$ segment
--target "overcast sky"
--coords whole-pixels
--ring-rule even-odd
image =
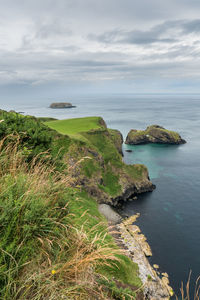
[[[0,89],[8,91],[12,87],[13,92],[18,89],[46,89],[61,86],[71,90],[82,90],[124,92],[200,92],[200,0],[60,0],[0,0]]]

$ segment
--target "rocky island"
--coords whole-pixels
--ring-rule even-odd
[[[50,108],[57,109],[68,108],[72,108],[77,107],[71,104],[72,103],[64,102],[54,102],[56,103],[52,103],[50,106]]]
[[[168,130],[158,125],[150,125],[152,126],[148,126],[145,130],[137,130],[133,129],[129,131],[128,135],[127,135],[125,143],[131,145],[145,144],[150,143],[171,144],[176,144],[174,145],[183,144],[187,142],[183,139],[181,137],[177,132]]]

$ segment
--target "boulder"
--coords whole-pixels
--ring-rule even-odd
[[[132,145],[143,144],[151,143],[170,144],[183,144],[187,142],[183,139],[181,137],[177,132],[168,130],[158,125],[152,125],[147,127],[145,131],[132,129],[127,135],[125,143],[128,144]]]

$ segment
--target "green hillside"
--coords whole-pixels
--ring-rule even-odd
[[[127,172],[114,142],[118,139],[118,135],[113,131],[111,136],[103,120],[97,117],[49,122],[48,127],[42,122],[36,118],[22,116],[18,114],[0,111],[0,248],[0,298],[5,300],[16,299],[113,299],[133,299],[137,297],[134,291],[141,287],[141,282],[138,276],[138,266],[120,251],[108,231],[108,224],[104,217],[99,213],[97,201],[103,201],[111,203],[115,197],[121,194],[126,182],[133,185],[134,180],[144,179],[147,168],[135,166],[132,177],[131,172]],[[66,135],[62,136],[61,129]]]
[[[78,118],[62,120],[51,121],[49,122],[45,122],[45,126],[46,125],[62,134],[65,134],[76,138],[80,137],[79,133],[81,133],[86,132],[92,130],[99,129],[101,128],[101,124],[99,123],[101,119],[100,117],[87,117],[83,118]]]

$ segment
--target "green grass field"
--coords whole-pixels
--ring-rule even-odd
[[[71,119],[59,120],[47,122],[45,122],[45,126],[46,125],[62,134],[66,134],[73,137],[78,138],[79,138],[79,133],[86,132],[92,130],[101,128],[101,124],[99,123],[101,119],[100,117],[86,117],[84,118],[77,118]]]

